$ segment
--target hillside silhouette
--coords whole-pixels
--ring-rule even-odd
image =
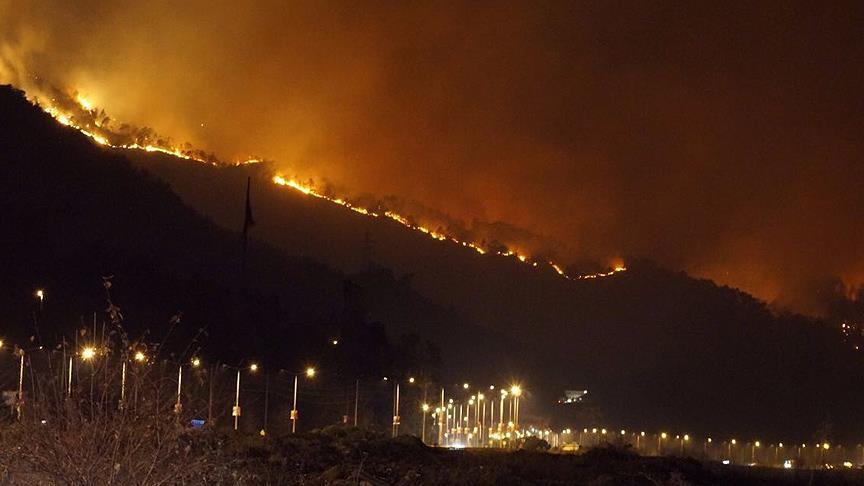
[[[413,367],[443,374],[445,380],[521,380],[527,388],[524,414],[569,425],[582,411],[553,404],[564,388],[588,388],[594,425],[782,440],[854,440],[864,434],[859,418],[864,411],[861,356],[842,340],[835,325],[796,315],[774,315],[765,304],[742,292],[657,267],[649,261],[628,262],[628,272],[605,279],[572,282],[501,257],[486,256],[407,230],[394,222],[364,217],[324,201],[271,185],[268,166],[212,167],[158,154],[106,150],[50,119],[8,87],[0,91],[0,155],[3,159],[0,201],[2,221],[0,304],[22,338],[32,336],[33,288],[46,287],[50,301],[39,324],[42,340],[58,336],[103,304],[102,276],[115,275],[116,297],[133,327],[155,330],[180,311],[190,330],[206,326],[208,349],[240,358],[248,348],[290,363],[322,351],[331,335],[361,328],[364,346],[380,346],[379,352],[356,348],[352,356],[372,373]],[[252,176],[255,219],[246,272],[241,272],[240,235],[246,177]]]
[[[124,327],[143,343],[159,343],[171,330],[167,345],[177,357],[191,349],[206,357],[232,364],[253,359],[273,368],[299,369],[311,360],[347,384],[359,378],[379,380],[384,374],[423,372],[433,377],[441,374],[440,351],[427,339],[432,333],[418,334],[417,321],[448,333],[456,329],[469,335],[507,345],[507,341],[466,323],[450,312],[429,302],[385,269],[376,267],[354,276],[306,258],[291,256],[265,243],[251,240],[244,266],[240,232],[220,228],[181,201],[168,184],[131,164],[123,154],[99,147],[73,129],[62,126],[25,100],[22,94],[9,87],[0,87],[0,235],[0,305],[5,323],[2,335],[5,343],[31,347],[74,341],[79,332],[90,332],[94,312],[101,323],[107,303],[102,278],[110,276],[112,296],[125,318]],[[45,288],[46,299],[41,309],[33,294],[36,288]],[[244,199],[229,202],[243,218]],[[477,366],[480,358],[466,354],[465,366]],[[341,342],[335,351],[331,343],[334,338]]]

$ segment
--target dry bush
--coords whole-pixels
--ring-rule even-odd
[[[8,480],[15,484],[140,485],[191,484],[235,482],[229,475],[230,461],[217,460],[219,453],[211,434],[189,430],[172,411],[173,403],[149,404],[145,413],[124,409],[97,408],[92,412],[88,403],[71,399],[61,403],[41,402],[30,407],[21,422],[12,422],[0,437],[0,461]]]

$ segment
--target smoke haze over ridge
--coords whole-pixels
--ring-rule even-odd
[[[718,5],[698,2],[432,2],[428,3],[262,2],[240,8],[233,2],[61,2],[0,0],[0,80],[30,90],[37,88],[36,74],[50,84],[76,90],[119,120],[147,126],[232,160],[255,156],[273,159],[287,174],[328,180],[357,194],[392,195],[467,221],[504,222],[562,243],[564,261],[588,257],[607,262],[616,256],[644,256],[799,310],[817,313],[837,277],[851,290],[864,282],[864,190],[864,120],[864,43],[862,6],[853,2],[816,6],[804,2]]]

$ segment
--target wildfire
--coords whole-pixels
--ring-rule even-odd
[[[512,249],[491,249],[475,242],[465,241],[415,223],[408,217],[389,210],[379,213],[355,204],[344,198],[330,196],[310,185],[276,174],[272,179],[273,184],[292,189],[301,193],[333,203],[365,216],[390,219],[409,229],[420,232],[438,241],[448,241],[462,246],[483,255],[490,254],[510,258],[533,267],[549,267],[558,275],[569,280],[578,280],[604,278],[627,270],[622,263],[616,263],[610,271],[590,274],[572,275],[565,272],[561,266],[552,261],[544,262],[535,261],[525,254]],[[112,137],[116,136],[99,116],[99,112],[89,100],[77,94],[74,98],[75,110],[61,110],[56,103],[42,99],[31,100],[60,123],[73,128],[100,145],[117,149],[138,150],[149,152],[156,152],[183,159],[211,165],[225,165],[213,157],[197,156],[198,152],[182,149],[162,141],[155,143],[126,143],[112,142]],[[260,163],[260,159],[251,158],[234,164],[241,165]],[[82,113],[77,117],[72,111]]]
[[[357,206],[341,198],[330,197],[311,185],[302,183],[294,179],[290,179],[280,175],[274,175],[272,181],[277,185],[291,188],[304,194],[338,204],[358,213],[378,218],[382,216],[396,222],[405,227],[425,234],[434,239],[441,241],[450,241],[473,250],[482,255],[489,253],[504,257],[508,257],[537,268],[541,263],[531,259],[526,255],[510,249],[490,251],[477,243],[464,241],[455,238],[413,223],[408,217],[391,211],[386,211],[380,214],[362,207]],[[551,261],[544,264],[553,269],[556,273],[564,278],[573,280],[592,279],[612,276],[617,273],[626,271],[626,267],[621,263],[616,264],[611,270],[607,272],[577,275],[569,275],[557,264]]]

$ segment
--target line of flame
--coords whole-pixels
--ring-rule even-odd
[[[290,188],[309,196],[321,199],[337,204],[364,215],[378,218],[382,216],[394,221],[409,229],[423,233],[434,239],[441,241],[449,241],[471,249],[482,255],[489,253],[504,257],[511,257],[522,263],[537,267],[542,263],[532,260],[528,256],[509,249],[504,251],[490,251],[473,242],[462,241],[419,225],[414,224],[405,216],[389,211],[378,213],[355,205],[341,198],[333,198],[323,193],[310,185],[301,183],[294,179],[287,178],[281,175],[274,175],[272,181],[277,185]],[[626,267],[619,265],[607,272],[577,275],[571,275],[567,273],[557,264],[551,261],[545,263],[563,278],[574,280],[593,279],[612,276],[617,273],[626,271]]]
[[[485,248],[474,242],[464,241],[412,223],[407,217],[391,211],[386,211],[380,214],[366,208],[358,206],[343,198],[328,196],[311,185],[303,184],[293,179],[288,179],[281,175],[275,175],[272,179],[273,184],[283,187],[287,187],[309,196],[325,200],[337,204],[361,215],[378,218],[382,216],[396,222],[409,229],[423,233],[437,241],[449,241],[472,250],[482,255],[490,254],[512,258],[522,263],[537,267],[542,264],[549,267],[562,277],[569,280],[582,280],[608,277],[626,271],[626,267],[620,264],[607,272],[573,275],[566,273],[561,266],[551,261],[541,263],[511,249],[502,250],[492,250]],[[49,104],[36,102],[38,106],[60,123],[75,129],[98,144],[116,149],[135,150],[160,153],[209,165],[220,165],[214,162],[195,157],[176,148],[153,145],[140,145],[136,144],[122,145],[111,144],[107,138],[76,124],[71,116]],[[76,97],[76,101],[87,111],[92,110],[92,104],[80,97]],[[260,159],[249,159],[235,164],[240,165],[259,163]]]

